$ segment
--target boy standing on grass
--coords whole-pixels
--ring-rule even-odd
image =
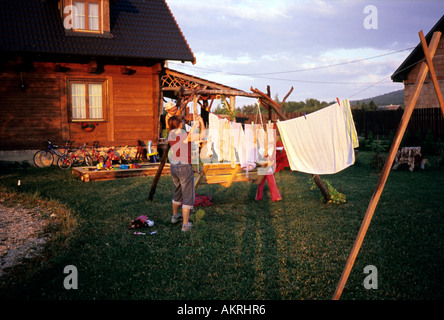
[[[191,128],[190,132],[185,132],[182,128],[183,124],[180,118],[176,116],[173,116],[168,119],[168,125],[169,129],[168,140],[171,147],[169,155],[170,167],[170,173],[175,187],[172,202],[173,215],[171,221],[173,223],[177,223],[182,218],[182,231],[187,231],[191,230],[192,225],[189,221],[189,217],[194,205],[195,196],[194,179],[194,172],[192,166],[191,158],[192,144],[195,140],[199,140],[199,134],[195,135],[191,134],[200,126],[203,130],[205,127],[202,119],[199,115]],[[182,205],[182,214],[179,213],[179,209]]]

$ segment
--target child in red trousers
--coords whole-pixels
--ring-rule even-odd
[[[265,175],[258,187],[255,200],[261,200],[263,195],[263,188],[266,180],[267,180],[269,187],[272,201],[281,201],[282,199],[281,197],[275,181],[274,174],[273,173]]]

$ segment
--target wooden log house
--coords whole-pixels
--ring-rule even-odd
[[[169,60],[195,63],[195,58],[165,0],[1,0],[0,5],[0,49],[2,58],[0,64],[0,150],[35,150],[46,146],[47,139],[59,144],[71,139],[78,145],[88,142],[90,146],[98,139],[101,146],[113,146],[136,145],[138,140],[157,142],[159,135],[159,120],[163,104],[162,97],[161,80],[165,73],[165,62]]]

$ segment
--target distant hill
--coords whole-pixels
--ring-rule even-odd
[[[351,106],[356,105],[357,101],[361,104],[365,103],[368,104],[372,99],[376,105],[377,106],[394,104],[392,105],[404,105],[404,90],[402,89],[400,90],[394,91],[389,93],[370,98],[360,100],[351,100],[350,103]]]

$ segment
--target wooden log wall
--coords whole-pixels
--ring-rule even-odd
[[[67,140],[74,140],[76,145],[82,145],[85,141],[91,146],[97,139],[101,146],[113,146],[136,145],[138,140],[157,142],[158,132],[157,122],[158,118],[160,89],[159,84],[160,62],[149,66],[135,66],[105,65],[102,73],[90,73],[92,67],[88,64],[62,63],[57,65],[51,62],[35,62],[20,73],[20,65],[14,61],[3,64],[0,75],[0,150],[27,150],[45,147],[47,138],[60,145]],[[79,122],[71,122],[68,94],[68,80],[86,80],[97,79],[103,79],[106,83],[105,121],[101,122],[91,133],[83,130]]]

